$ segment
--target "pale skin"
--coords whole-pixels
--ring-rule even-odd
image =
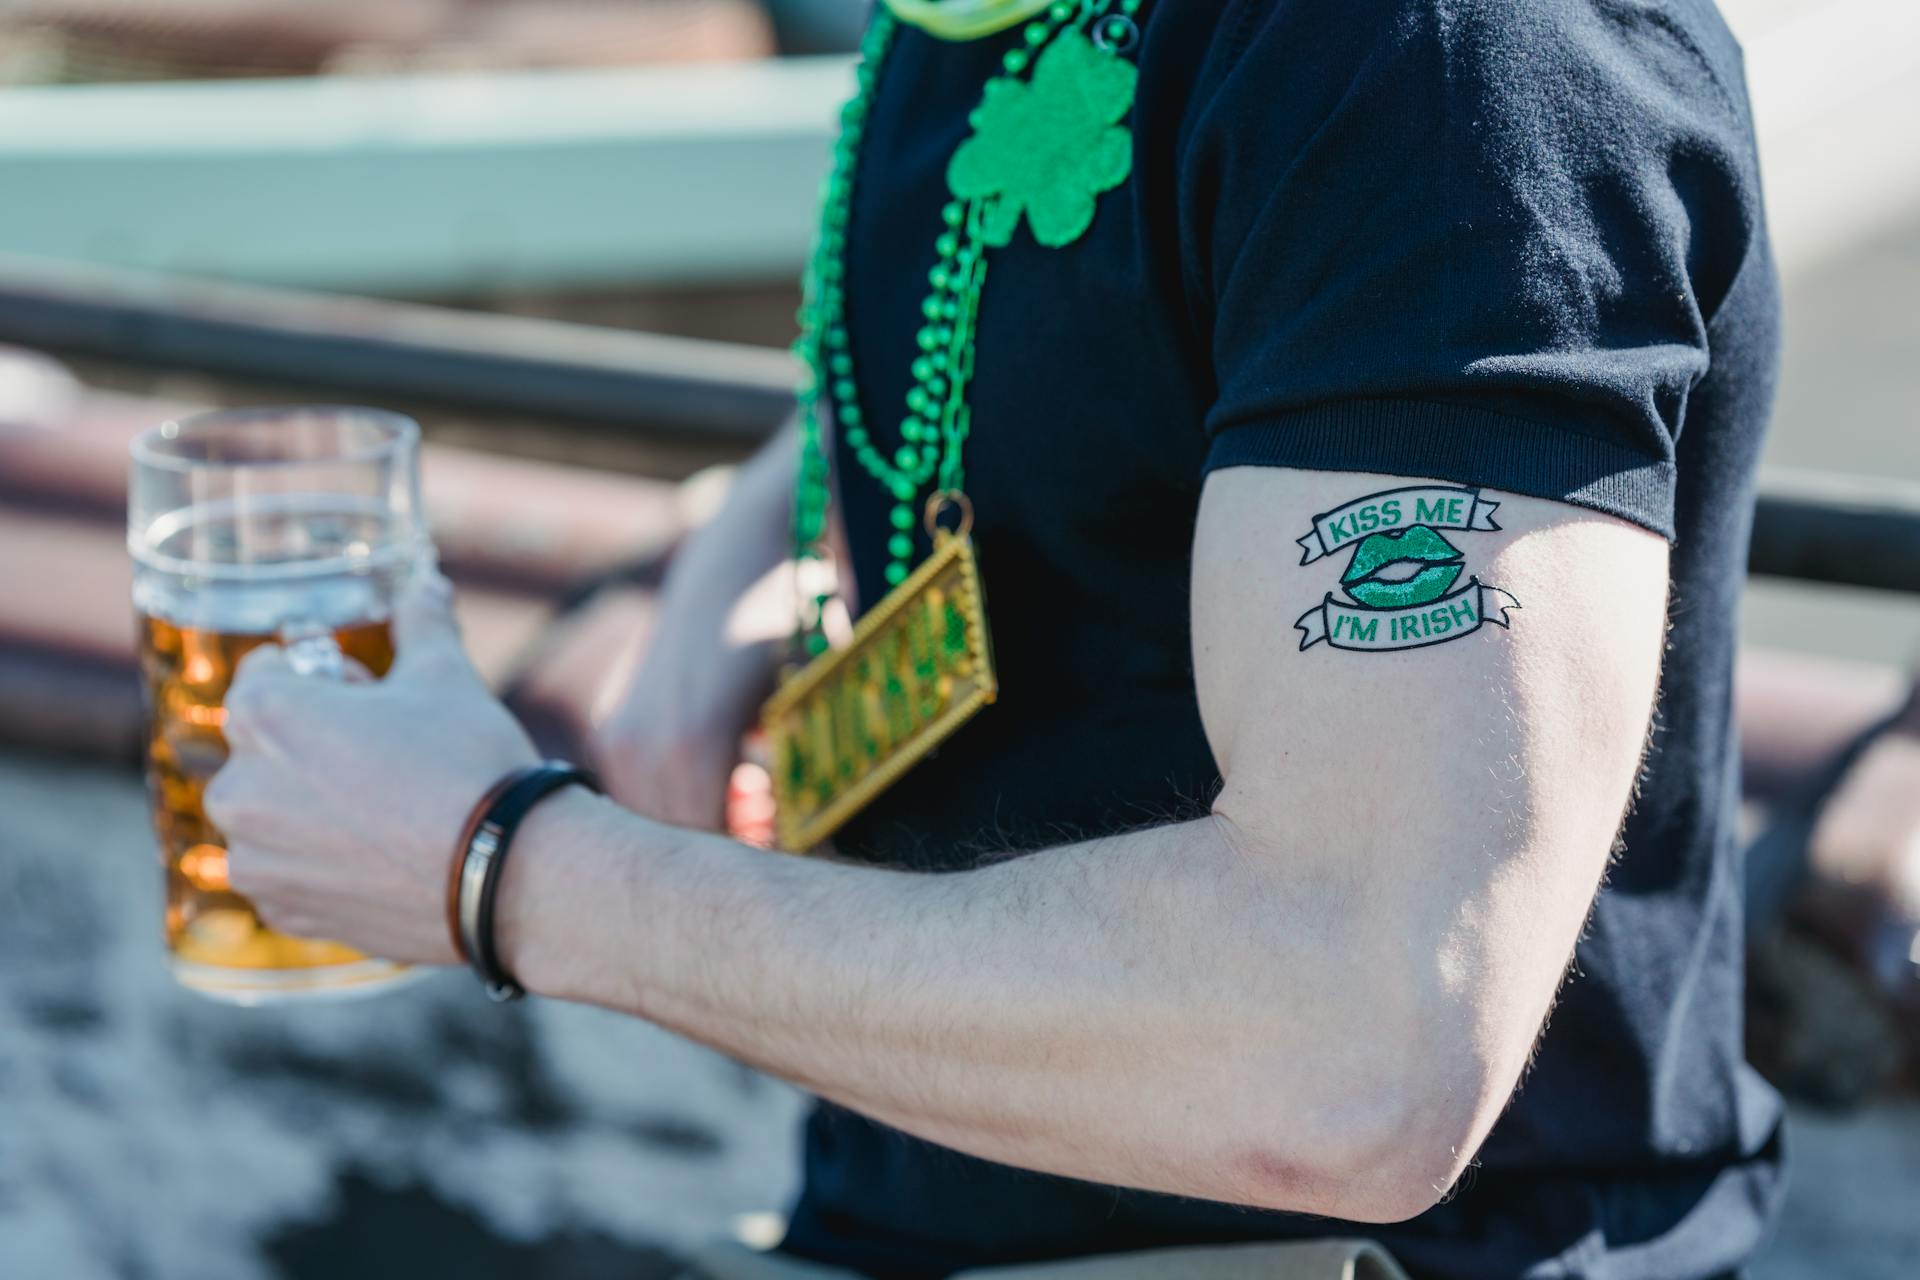
[[[1599,514],[1495,491],[1501,531],[1452,534],[1476,574],[1525,602],[1513,624],[1408,652],[1298,651],[1294,621],[1338,581],[1342,557],[1302,567],[1295,541],[1318,511],[1423,478],[1243,468],[1207,480],[1193,551],[1192,654],[1202,718],[1225,784],[1208,818],[1045,850],[964,873],[929,875],[773,855],[644,814],[712,821],[718,790],[676,801],[641,762],[681,757],[683,773],[719,772],[723,752],[679,744],[739,730],[752,699],[735,688],[709,706],[641,686],[614,715],[614,799],[568,790],[537,808],[517,839],[502,888],[501,947],[530,991],[641,1015],[907,1132],[995,1161],[1097,1181],[1360,1221],[1404,1220],[1437,1202],[1465,1168],[1514,1089],[1566,967],[1628,801],[1652,706],[1664,629],[1667,547],[1655,534]],[[234,756],[208,793],[209,810],[234,841],[230,874],[273,923],[417,964],[455,963],[443,905],[451,842],[479,794],[534,750],[465,661],[439,585],[401,602],[398,665],[383,683],[338,685],[297,678],[273,649],[249,656],[228,700]],[[747,547],[768,513],[735,506],[704,533],[706,582],[670,587],[679,660],[650,659],[639,680],[692,682],[692,664],[712,659],[733,599],[778,555]]]
[[[599,724],[593,764],[613,795],[629,808],[665,823],[702,830],[718,830],[723,825],[728,776],[737,757],[741,733],[773,686],[782,628],[790,629],[794,597],[789,580],[755,589],[786,562],[791,542],[791,499],[798,436],[790,425],[737,473],[724,506],[712,524],[686,541],[662,590],[661,622],[611,713]]]

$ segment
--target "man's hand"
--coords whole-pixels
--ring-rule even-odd
[[[232,754],[206,791],[205,808],[228,839],[232,885],[251,900],[268,923],[291,934],[340,940],[381,958],[416,964],[458,963],[446,925],[445,900],[453,842],[472,808],[495,781],[538,757],[523,729],[485,687],[460,645],[445,579],[436,575],[413,587],[395,607],[397,660],[385,680],[337,682],[294,674],[278,646],[264,646],[245,657],[226,699],[225,732]]]
[[[676,675],[632,681],[611,713],[596,726],[591,751],[601,780],[626,808],[659,821],[704,832],[724,829],[729,776],[738,759],[744,723],[677,703],[675,696],[687,687]]]

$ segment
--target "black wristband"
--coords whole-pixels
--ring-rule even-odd
[[[495,790],[462,850],[455,905],[461,950],[493,999],[504,1002],[524,996],[524,990],[500,962],[495,946],[494,913],[501,875],[516,830],[536,803],[560,788],[577,783],[598,793],[602,788],[588,770],[564,761],[553,760],[519,770]]]

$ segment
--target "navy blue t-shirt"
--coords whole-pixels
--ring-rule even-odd
[[[966,474],[1004,694],[838,837],[843,856],[934,871],[1202,812],[1219,782],[1198,716],[1188,630],[1189,561],[1200,486],[1212,468],[1255,465],[1381,472],[1492,487],[1609,512],[1672,540],[1671,638],[1643,787],[1536,1062],[1457,1193],[1413,1222],[1366,1227],[1126,1190],[1015,1170],[936,1147],[827,1105],[809,1123],[804,1187],[785,1248],[880,1276],[940,1276],[962,1267],[1180,1244],[1358,1234],[1380,1239],[1416,1277],[1562,1276],[1683,1280],[1732,1272],[1759,1241],[1780,1186],[1777,1100],[1742,1061],[1742,932],[1730,678],[1755,464],[1775,378],[1777,305],[1738,46],[1703,0],[1146,0],[1129,179],[1102,197],[1088,233],[1063,249],[1038,246],[1024,227],[992,257],[980,315]],[[845,288],[865,421],[888,453],[903,407],[950,159],[986,81],[1021,31],[952,44],[903,27],[880,78],[856,183]],[[841,448],[835,459],[861,600],[880,599],[891,502]]]

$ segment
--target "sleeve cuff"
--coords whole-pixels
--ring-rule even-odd
[[[1673,512],[1676,473],[1673,462],[1567,428],[1479,407],[1447,402],[1404,399],[1353,399],[1314,405],[1217,430],[1205,461],[1202,474],[1229,467],[1263,466],[1332,471],[1364,471],[1478,485],[1583,507],[1619,517],[1674,541]]]

